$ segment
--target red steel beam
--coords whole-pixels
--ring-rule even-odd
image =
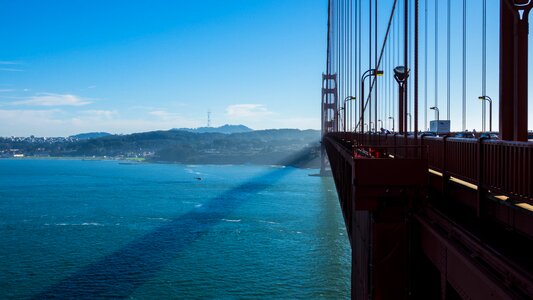
[[[500,132],[502,140],[523,141],[528,141],[527,122],[528,90],[528,21],[529,11],[533,5],[529,1],[521,0],[500,0],[500,115]]]

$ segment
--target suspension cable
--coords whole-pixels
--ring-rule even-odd
[[[450,102],[450,98],[451,78],[450,76],[451,72],[451,62],[450,58],[451,50],[451,0],[448,0],[447,3],[447,120],[450,120],[450,111],[451,107]]]
[[[467,21],[466,0],[463,0],[463,56],[463,75],[462,98],[463,96],[462,114],[463,119],[462,122],[462,130],[466,132],[466,120],[467,122],[466,115],[466,107],[467,79],[467,66],[466,68],[467,58],[466,56],[467,52],[467,37],[466,33],[467,29]]]
[[[382,49],[381,47],[379,58],[377,61],[376,68],[379,69],[383,55],[384,51],[384,47],[387,43],[390,32],[391,27],[397,3],[398,0],[394,0],[392,10],[389,19],[384,39]],[[372,81],[368,95],[368,96],[364,102],[364,105],[362,102],[362,107],[363,113],[366,109],[366,108],[369,104],[373,89],[375,87],[376,79],[377,76],[372,76],[374,77]],[[364,127],[364,123],[363,125],[360,119],[359,122]],[[369,110],[371,110],[371,106],[369,106]]]
[[[414,15],[414,59],[413,58],[415,71],[414,74],[414,118],[415,122],[414,123],[414,135],[415,141],[418,137],[418,133],[419,129],[418,123],[419,115],[419,98],[418,100],[419,92],[419,80],[418,75],[419,75],[418,71],[419,63],[419,0],[415,0]]]
[[[378,42],[377,43],[378,37],[378,1],[374,0],[374,17],[374,28],[375,26],[374,33],[374,62],[376,65],[374,70],[378,70],[379,66],[377,64]],[[374,97],[375,99],[374,116],[375,114],[374,123],[374,128],[377,133],[377,123],[378,119],[377,115],[378,107],[378,88],[376,88]],[[376,78],[377,80],[377,77],[373,77]]]
[[[487,61],[486,56],[486,50],[487,44],[486,35],[487,21],[486,0],[483,0],[483,13],[482,36],[482,96],[486,96],[486,65]],[[483,121],[482,129],[485,133],[486,129],[486,105],[485,101],[482,101],[482,123]]]
[[[425,17],[424,26],[424,70],[425,68],[424,75],[424,83],[425,87],[424,92],[424,130],[427,130],[428,126],[428,0],[425,0],[424,13],[424,19]]]
[[[434,36],[435,42],[434,40],[435,46],[435,76],[434,75],[435,83],[435,102],[434,106],[438,108],[438,66],[438,43],[438,36],[439,38],[438,31],[438,19],[439,21],[438,14],[439,16],[438,9],[438,0],[435,0],[435,32]],[[435,112],[435,118],[436,120],[438,114],[437,109]]]

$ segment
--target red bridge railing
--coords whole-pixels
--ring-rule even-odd
[[[359,145],[396,147],[401,145],[420,146],[426,146],[429,168],[440,173],[446,177],[454,177],[482,188],[496,195],[503,195],[519,202],[523,202],[533,205],[533,143],[525,142],[514,142],[485,139],[471,139],[447,137],[434,137],[428,136],[415,138],[411,135],[406,137],[398,134],[375,134],[337,133],[338,137],[351,140],[355,147]],[[397,155],[401,157],[409,154],[401,151],[408,151],[409,148],[399,148]]]

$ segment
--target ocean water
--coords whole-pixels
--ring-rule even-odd
[[[49,160],[9,160],[0,160],[0,294],[2,299],[57,298],[95,299],[108,298],[155,299],[349,299],[350,275],[350,251],[332,179],[307,176],[317,170],[259,166],[219,166],[156,164],[121,164],[115,161]]]

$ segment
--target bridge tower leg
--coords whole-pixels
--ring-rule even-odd
[[[527,141],[528,137],[528,119],[527,121],[528,92],[528,17],[532,4],[524,0],[500,0],[500,116],[499,128],[502,140],[523,141]]]
[[[322,106],[321,104],[322,111],[322,124],[321,131],[323,136],[328,133],[338,131],[338,103],[337,80],[337,74],[322,74]],[[330,173],[330,168],[324,145],[322,143],[321,150],[321,167],[320,174],[323,175]]]

